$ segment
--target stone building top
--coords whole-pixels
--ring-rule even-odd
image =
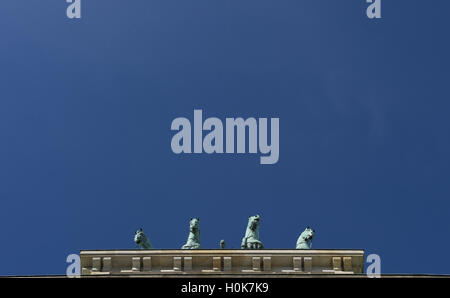
[[[362,274],[364,267],[364,250],[356,250],[322,249],[318,250],[280,249],[249,250],[231,249],[209,249],[187,250],[175,249],[155,250],[84,250],[80,252],[82,275],[146,275],[153,276],[176,275],[206,275],[210,274],[221,275],[247,275],[268,274],[283,275],[320,274]]]

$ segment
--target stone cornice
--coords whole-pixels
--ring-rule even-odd
[[[363,272],[364,262],[364,250],[345,250],[333,249],[309,250],[275,249],[254,250],[222,249],[182,250],[165,249],[161,250],[81,250],[80,255],[81,259],[82,275],[162,275],[166,274],[193,275],[223,274],[240,275],[275,274],[281,275],[300,274],[359,274]]]

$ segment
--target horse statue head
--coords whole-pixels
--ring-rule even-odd
[[[259,241],[259,230],[260,218],[259,214],[254,216],[250,216],[249,218],[247,227],[245,235],[243,239],[242,238],[241,247],[243,249],[264,249],[263,243]]]
[[[297,241],[296,245],[296,249],[311,249],[312,245],[312,238],[314,237],[315,233],[315,231],[309,227],[307,227],[300,235]]]
[[[141,228],[135,232],[134,241],[136,244],[136,246],[141,248],[142,249],[152,249],[152,246],[148,238],[144,233],[143,229]]]
[[[200,240],[200,230],[199,226],[200,218],[191,218],[190,223],[190,229],[188,237],[186,244],[182,246],[182,249],[201,249]]]

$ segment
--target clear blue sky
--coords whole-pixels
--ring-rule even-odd
[[[82,20],[68,20],[65,15],[66,1],[1,0],[0,8],[0,274],[65,274],[67,255],[83,249],[134,248],[133,233],[141,225],[157,248],[178,248],[186,241],[189,217],[201,217],[202,246],[215,249],[223,238],[229,247],[239,247],[250,214],[261,214],[260,238],[267,248],[293,248],[300,232],[308,225],[317,230],[313,248],[361,248],[381,256],[383,273],[450,273],[450,237],[450,178],[449,16],[449,1],[382,0],[382,20],[369,20],[365,15],[366,1],[220,0],[169,1],[165,0],[83,0]],[[276,165],[259,165],[259,155],[175,155],[170,149],[172,119],[182,116],[192,118],[194,108],[203,109],[205,117],[280,117],[280,159]]]

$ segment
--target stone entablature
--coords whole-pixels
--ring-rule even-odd
[[[241,250],[231,249],[209,250],[204,249],[198,250],[180,250],[84,250],[80,252],[82,275],[161,275],[168,274],[191,275],[224,274],[228,275],[267,274],[287,275],[292,274],[362,274],[364,264],[364,250],[358,250]]]

